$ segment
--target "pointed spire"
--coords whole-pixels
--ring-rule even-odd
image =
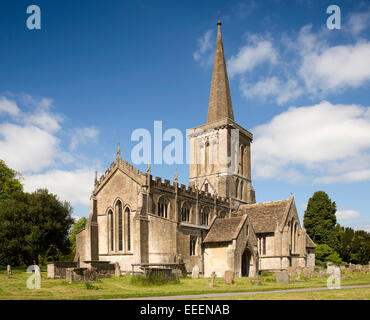
[[[118,142],[117,149],[117,159],[120,159],[120,142]]]
[[[150,160],[148,160],[147,169],[147,173],[149,173],[150,175],[151,171]]]
[[[222,39],[221,32],[221,23],[219,19],[217,25],[218,26],[217,37],[216,49],[214,63],[211,86],[207,119],[207,123],[209,123],[220,120],[226,118],[234,119],[231,98],[228,78],[225,59]]]
[[[95,176],[94,183],[95,185],[98,184],[98,173],[99,172],[95,171]]]
[[[175,179],[174,179],[176,183],[178,183],[178,179],[177,168],[175,170]]]

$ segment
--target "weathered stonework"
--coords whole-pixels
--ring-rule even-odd
[[[90,212],[86,228],[76,235],[76,254],[75,259],[79,267],[91,267],[93,261],[118,263],[120,272],[131,272],[133,268],[132,264],[166,264],[177,263],[180,258],[189,274],[198,267],[201,275],[210,277],[213,271],[220,278],[228,270],[234,273],[236,277],[245,276],[257,276],[260,270],[283,270],[291,266],[314,266],[314,245],[300,226],[299,220],[293,197],[270,204],[255,204],[255,192],[252,185],[251,168],[251,144],[253,140],[253,134],[235,122],[233,113],[220,26],[219,22],[215,58],[208,111],[207,124],[186,131],[190,142],[190,170],[188,186],[178,184],[177,175],[174,182],[156,177],[152,177],[149,164],[147,173],[141,172],[122,158],[118,147],[116,159],[99,179],[96,177],[93,191],[90,200]],[[217,231],[220,225],[231,232],[226,236]],[[235,129],[239,130],[235,139]]]

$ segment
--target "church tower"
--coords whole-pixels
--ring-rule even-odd
[[[207,124],[187,130],[187,136],[190,141],[190,166],[189,185],[194,186],[199,189],[223,197],[231,198],[234,208],[241,204],[255,203],[255,194],[251,180],[251,168],[250,145],[253,139],[253,135],[234,121],[233,111],[221,32],[221,21],[217,22],[217,39],[209,102],[207,120]]]

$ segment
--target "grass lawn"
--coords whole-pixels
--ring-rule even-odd
[[[179,284],[172,284],[157,286],[142,287],[130,284],[130,280],[131,276],[125,276],[102,279],[99,282],[93,283],[89,290],[85,283],[76,283],[70,284],[62,279],[46,279],[46,271],[42,271],[41,288],[37,290],[29,290],[26,285],[27,278],[31,275],[25,272],[25,268],[17,268],[13,270],[13,275],[9,279],[5,269],[0,270],[0,299],[102,299],[159,296],[231,292],[264,291],[299,288],[322,287],[326,287],[326,278],[311,278],[304,281],[294,282],[288,284],[276,283],[273,276],[270,275],[261,277],[262,284],[257,286],[252,284],[248,278],[237,278],[233,285],[224,284],[222,278],[216,278],[216,287],[209,287],[210,279],[206,278],[197,279],[185,278],[181,279]],[[370,284],[370,275],[364,275],[359,272],[347,273],[350,278],[341,281],[341,286],[352,285]],[[361,293],[361,298],[365,293],[366,299],[370,299],[368,289],[353,289],[354,294],[350,289],[348,295],[354,297],[356,292]],[[318,292],[316,297],[335,295],[340,294],[331,289],[330,292]],[[268,299],[266,295],[256,296],[249,297],[241,297],[244,299]],[[301,293],[293,293],[292,299],[301,296]],[[228,299],[237,298],[237,294],[235,297],[228,297]],[[315,294],[313,293],[302,293],[302,296],[305,294]]]
[[[238,295],[226,297],[208,298],[203,299],[206,300],[214,300],[212,299],[221,300],[370,300],[370,288],[359,288],[357,289],[349,289],[331,290],[323,291],[303,292],[281,293],[268,294],[258,295],[242,296]]]

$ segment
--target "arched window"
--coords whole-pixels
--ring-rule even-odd
[[[122,209],[122,205],[121,201],[119,201],[117,202],[118,220],[118,249],[119,251],[123,251],[123,222]]]
[[[126,238],[127,244],[127,251],[131,251],[131,228],[130,213],[130,209],[128,207],[125,209],[126,225],[126,232],[127,240]]]
[[[157,212],[158,216],[166,218],[168,217],[168,207],[169,205],[167,200],[163,197],[161,197],[158,202],[158,207]]]
[[[200,220],[199,218],[200,225],[208,225],[209,211],[211,210],[207,207],[204,207],[200,214]]]
[[[112,210],[109,210],[108,215],[109,223],[110,237],[109,235],[110,241],[110,250],[113,251],[114,249],[114,221],[113,214]]]
[[[235,185],[235,198],[238,198],[239,192],[238,194],[239,188],[239,181],[237,178]]]
[[[184,203],[181,209],[181,221],[185,222],[189,222],[190,220],[190,206],[186,203]]]

